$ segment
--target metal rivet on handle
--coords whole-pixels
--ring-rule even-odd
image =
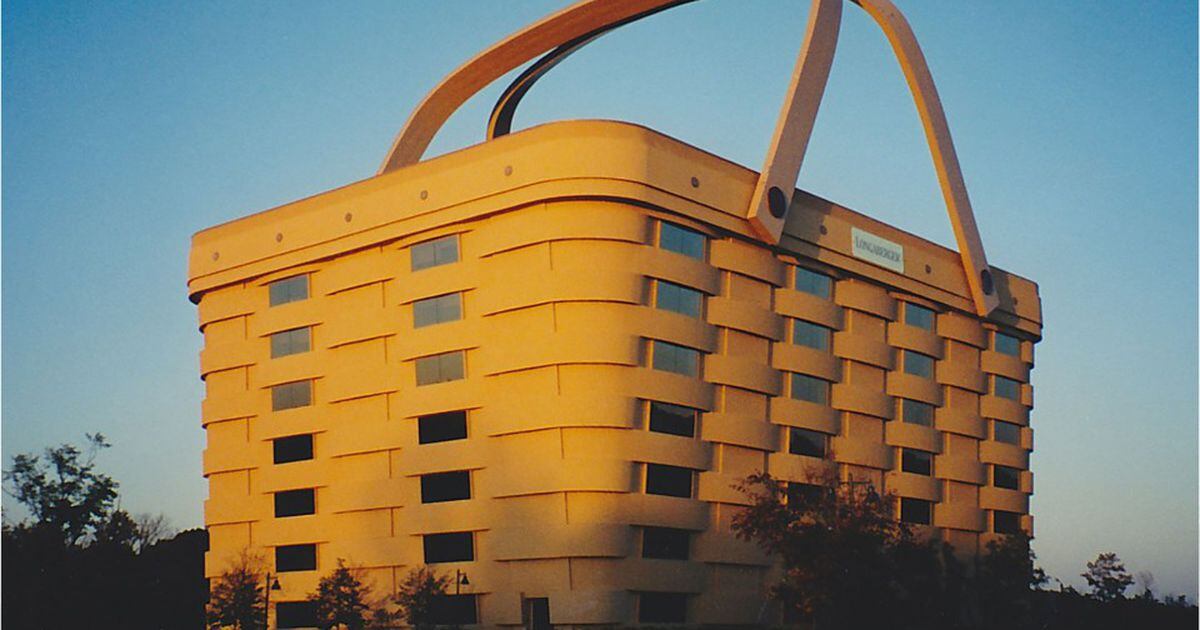
[[[700,182],[698,178],[696,177],[692,177],[690,181],[691,181],[691,185],[693,188],[697,188],[700,186]]]
[[[276,243],[277,242],[282,242],[283,238],[283,234],[278,232],[275,236]]]
[[[348,212],[344,214],[344,221],[348,223],[352,221],[353,216],[352,213]]]
[[[994,287],[992,275],[988,269],[985,269],[980,272],[981,280],[982,290],[985,295],[990,295],[994,292]]]

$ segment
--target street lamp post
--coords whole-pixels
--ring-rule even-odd
[[[276,575],[273,581],[272,576],[269,572],[266,575],[265,603],[264,608],[264,628],[269,629],[270,604],[271,590],[281,590],[281,586]]]
[[[461,594],[461,586],[469,586],[470,584],[466,574],[460,570],[456,569],[456,573],[455,580],[456,590],[455,594],[457,595]]]

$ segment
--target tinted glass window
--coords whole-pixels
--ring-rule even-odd
[[[932,453],[914,449],[904,448],[902,451],[902,471],[904,472],[928,476],[932,476],[933,458]]]
[[[640,594],[638,608],[638,621],[646,623],[685,623],[687,615],[687,593],[646,592]]]
[[[315,628],[319,626],[316,609],[316,602],[308,601],[301,601],[297,602],[277,602],[275,611],[276,615],[277,628]]]
[[[996,510],[993,513],[993,532],[1004,534],[1018,534],[1023,533],[1020,523],[1021,513]]]
[[[789,453],[819,458],[826,458],[828,438],[826,433],[794,427],[789,429]]]
[[[692,497],[692,487],[693,471],[687,468],[658,464],[647,464],[646,477],[646,493],[660,495],[688,498]]]
[[[997,420],[993,422],[994,439],[999,442],[1017,445],[1020,445],[1020,425]]]
[[[788,505],[794,508],[816,507],[824,499],[833,495],[833,489],[828,487],[814,484],[789,482],[786,491]]]
[[[696,290],[661,280],[656,280],[655,303],[656,308],[670,311],[693,317],[701,317],[702,303],[703,294]]]
[[[316,559],[316,544],[302,544],[300,545],[291,545],[279,546],[275,548],[276,571],[281,572],[315,570],[317,566]]]
[[[421,503],[431,503],[471,499],[470,476],[469,471],[455,471],[425,475],[420,478],[421,484]]]
[[[660,248],[678,253],[701,260],[705,260],[705,253],[706,237],[701,233],[670,223],[660,222],[660,237],[659,244]]]
[[[993,375],[993,394],[999,397],[1015,401],[1019,401],[1020,397],[1020,382],[998,375]]]
[[[909,498],[901,498],[901,520],[908,523],[921,524],[927,525],[932,523],[932,506],[931,502],[925,500]]]
[[[935,315],[934,311],[919,305],[908,302],[904,302],[903,313],[904,322],[909,325],[924,329],[933,332],[935,325]]]
[[[430,609],[430,620],[432,624],[455,627],[456,626],[478,624],[477,601],[477,596],[473,594],[463,594],[453,595],[449,594],[434,597],[431,602]]]
[[[269,306],[275,306],[307,299],[309,294],[308,275],[300,275],[275,281],[269,284]]]
[[[831,343],[832,330],[824,326],[797,319],[793,323],[793,344],[808,347],[823,351],[829,351]]]
[[[695,422],[698,412],[694,409],[687,407],[654,401],[650,401],[649,406],[649,429],[652,431],[688,437],[695,437]]]
[[[273,464],[280,464],[313,459],[313,436],[309,434],[280,438],[273,440]]]
[[[923,426],[932,426],[934,421],[935,410],[934,406],[923,402],[907,399],[901,399],[901,417],[903,422],[908,423],[917,424]]]
[[[417,385],[420,386],[463,379],[465,375],[464,360],[464,351],[456,351],[416,359],[416,377]]]
[[[642,558],[687,560],[689,556],[689,548],[690,532],[686,530],[660,527],[644,527],[643,532]]]
[[[1020,356],[1020,342],[1018,338],[996,331],[993,335],[993,348],[996,352],[1012,356]]]
[[[304,489],[279,492],[274,494],[274,514],[276,518],[281,518],[315,514],[315,489]]]
[[[652,368],[693,377],[698,376],[699,370],[700,354],[697,350],[661,341],[652,341]]]
[[[418,417],[418,436],[420,444],[425,444],[463,439],[467,438],[467,419],[465,410],[448,412]]]
[[[461,293],[455,293],[421,300],[413,302],[413,309],[414,327],[418,328],[443,322],[456,321],[462,318]]]
[[[833,280],[828,276],[807,269],[802,267],[795,267],[795,273],[794,288],[799,291],[811,294],[828,300],[832,294]]]
[[[992,465],[993,475],[992,482],[994,487],[1015,490],[1019,490],[1020,484],[1020,469],[997,465]]]
[[[312,405],[312,382],[308,380],[271,386],[272,410],[276,411]]]
[[[791,397],[798,400],[802,400],[819,404],[828,404],[830,388],[830,383],[822,379],[798,373],[791,373]]]
[[[471,532],[457,532],[453,533],[432,534],[423,536],[424,560],[426,564],[449,562],[470,561],[474,560],[473,536]]]
[[[457,262],[459,258],[458,251],[458,235],[452,235],[414,245],[410,249],[411,270],[415,271],[446,264]]]
[[[908,350],[902,350],[903,370],[905,373],[924,378],[933,378],[934,372],[934,360],[932,357]]]
[[[270,336],[271,357],[276,358],[311,351],[311,327],[305,327],[276,333]]]

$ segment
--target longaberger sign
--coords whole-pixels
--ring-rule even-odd
[[[904,251],[901,245],[882,238],[865,231],[852,227],[852,251],[854,256],[880,266],[900,273],[904,273]]]

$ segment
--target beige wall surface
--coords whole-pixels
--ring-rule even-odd
[[[1033,282],[997,270],[1001,308],[986,322],[975,316],[958,254],[800,191],[779,247],[756,241],[744,216],[756,174],[642,127],[586,120],[545,125],[200,232],[194,237],[188,285],[205,341],[199,364],[208,391],[202,409],[209,497],[204,510],[212,541],[205,573],[215,576],[246,547],[273,561],[277,545],[314,544],[317,570],[284,572],[272,601],[302,600],[340,558],[363,569],[379,594],[391,593],[411,568],[423,563],[423,535],[470,531],[474,560],[435,564],[442,573],[466,572],[483,626],[521,624],[521,598],[549,597],[553,624],[634,624],[641,592],[687,592],[689,623],[755,622],[773,576],[771,560],[730,532],[731,519],[746,499],[730,486],[757,470],[796,482],[822,470],[871,480],[897,495],[932,502],[932,524],[917,529],[943,538],[970,556],[992,537],[996,512],[1016,512],[1025,531],[1033,531],[1029,509],[1033,348],[1041,333],[1040,299]],[[852,256],[852,227],[904,246],[904,274]],[[647,525],[691,531],[688,560],[643,559],[642,534]],[[652,431],[647,424],[650,400],[698,409],[694,438]],[[422,475],[467,470],[470,499],[422,504]],[[418,417],[465,410],[467,438],[420,445]],[[657,464],[691,470],[691,497],[647,494],[647,474]],[[414,327],[415,302],[455,293],[461,295],[459,316],[429,326]],[[458,246],[455,261],[413,271],[412,246],[449,235]],[[419,386],[418,363],[447,352],[462,360],[462,378]],[[696,316],[656,307],[662,282],[689,288],[704,296]],[[659,246],[664,223],[705,235],[700,259]],[[791,426],[828,435],[831,454],[824,459],[789,453]],[[275,493],[314,488],[315,514],[275,518]],[[312,459],[274,465],[273,439],[313,434]],[[695,351],[697,370],[690,376],[654,368],[665,343]],[[295,382],[311,383],[311,404],[273,412],[272,387]],[[272,359],[271,334],[309,326],[311,349]],[[308,298],[270,307],[269,283],[298,275],[307,276]],[[796,319],[829,329],[826,349],[796,344],[791,332]],[[808,375],[830,384],[824,401],[797,400],[792,375]],[[828,297],[796,289],[795,277],[801,267],[833,279]],[[902,421],[903,398],[932,405],[930,427]],[[901,471],[904,448],[930,453],[932,475]],[[935,311],[932,331],[905,321],[905,302]],[[994,465],[1021,469],[1016,490],[992,487]],[[994,347],[996,332],[1020,339],[1016,357]],[[913,354],[929,358],[929,374],[912,374]],[[1011,437],[1015,444],[996,439],[996,422]]]

